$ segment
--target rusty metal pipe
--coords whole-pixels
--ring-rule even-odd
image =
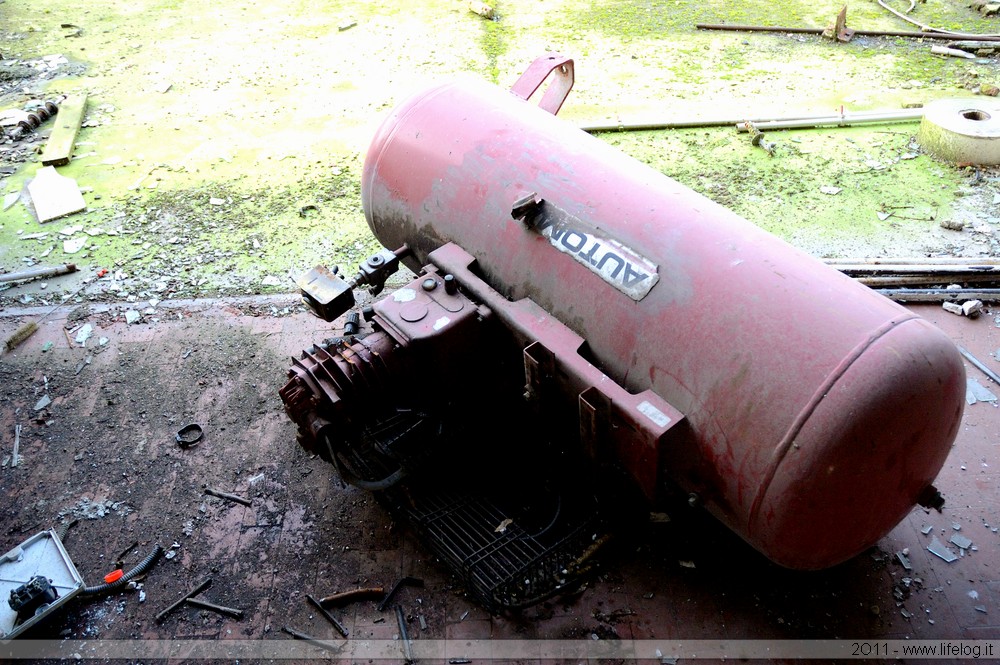
[[[854,30],[854,36],[891,37],[899,37],[919,39],[949,40],[962,39],[974,39],[991,42],[1000,41],[1000,36],[973,35],[961,33],[957,34],[913,31]],[[728,24],[696,24],[695,28],[702,30],[748,32],[761,32],[823,35],[824,29],[819,28],[787,27],[772,26]]]

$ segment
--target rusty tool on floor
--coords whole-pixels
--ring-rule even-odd
[[[184,602],[189,605],[227,615],[237,619],[242,619],[244,615],[243,610],[222,606],[195,598],[185,598]]]
[[[28,113],[26,118],[18,122],[17,126],[10,132],[9,137],[11,140],[16,141],[24,137],[50,118],[58,113],[58,104],[53,101],[48,101]],[[63,98],[59,98],[61,102]]]
[[[376,608],[380,613],[386,609],[401,587],[406,586],[411,586],[421,588],[425,585],[422,579],[406,576],[397,581]]]
[[[401,606],[397,604],[395,609],[400,635],[399,635],[405,663],[410,663],[414,662],[409,634],[406,625],[406,621]]]
[[[281,628],[281,630],[295,639],[304,641],[315,646],[334,653],[339,653],[341,649],[340,646],[323,641],[309,635],[286,626]]]
[[[336,593],[322,598],[318,601],[321,607],[326,608],[333,606],[343,605],[368,598],[377,599],[383,598],[385,594],[385,589],[381,586],[376,587],[362,588]]]
[[[314,606],[325,619],[345,638],[347,638],[349,633],[342,623],[329,613],[323,606],[320,601],[316,600],[312,595],[306,594],[307,601]]]
[[[204,489],[204,493],[212,496],[241,504],[248,507],[252,506],[251,500],[235,495],[218,491],[212,488],[206,487]]]
[[[187,593],[181,598],[159,613],[155,617],[155,623],[161,623],[166,616],[176,609],[184,604],[189,599],[197,595],[211,586],[212,582],[212,578],[207,578],[192,590]]]

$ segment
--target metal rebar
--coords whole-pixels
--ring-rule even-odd
[[[402,578],[396,582],[377,607],[378,612],[384,611],[395,596],[401,587],[405,585],[419,587],[423,587],[425,582],[421,579],[408,576]]]
[[[968,351],[959,345],[957,348],[964,357],[972,364],[979,369],[998,385],[1000,385],[1000,377],[994,372],[986,366]]]
[[[964,33],[954,33],[907,31],[854,30],[854,36],[889,37],[902,37],[920,39],[952,40],[959,39],[975,39],[983,41],[1000,41],[1000,36],[990,35],[975,35]],[[756,25],[724,24],[696,24],[696,29],[703,30],[749,32],[768,32],[777,33],[822,35],[825,29],[819,28],[788,27]]]
[[[242,619],[244,615],[243,610],[223,606],[195,598],[187,598],[183,601],[189,605],[227,615],[237,619]]]
[[[212,578],[208,578],[192,590],[187,593],[177,601],[159,613],[155,617],[155,622],[159,623],[170,613],[185,603],[188,599],[193,597],[210,587],[212,583]]]
[[[400,640],[405,663],[411,663],[414,661],[412,653],[412,646],[410,642],[410,638],[405,623],[405,618],[401,606],[397,604],[395,608],[400,634]]]
[[[321,602],[317,600],[310,594],[306,594],[307,601],[315,607],[321,614],[344,638],[348,637],[349,633],[342,623],[331,614],[322,606]]]
[[[993,302],[1000,301],[1000,288],[994,288],[978,289],[974,288],[962,289],[931,288],[927,289],[913,288],[901,288],[895,289],[888,288],[884,289],[875,289],[878,293],[892,300],[899,302],[951,302],[961,300],[977,300]]]
[[[204,493],[212,496],[241,504],[248,507],[252,506],[252,501],[239,496],[219,491],[212,488],[205,488]]]
[[[341,652],[341,647],[337,645],[324,641],[318,639],[309,635],[285,626],[280,629],[295,639],[304,641],[312,645],[336,654]]]

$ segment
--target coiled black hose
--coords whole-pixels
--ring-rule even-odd
[[[125,586],[133,578],[144,573],[152,567],[163,553],[162,547],[157,544],[149,555],[133,568],[127,572],[119,579],[110,583],[105,583],[90,587],[85,587],[80,594],[83,597],[103,594],[115,591]]]

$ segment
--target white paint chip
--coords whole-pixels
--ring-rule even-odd
[[[442,317],[435,321],[433,328],[436,332],[442,329],[450,323],[451,319],[447,317]]]

